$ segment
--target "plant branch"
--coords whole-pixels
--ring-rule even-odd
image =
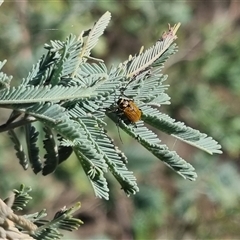
[[[36,118],[35,118],[31,116],[26,116],[28,117],[25,117],[15,122],[7,123],[0,125],[0,132],[3,132],[8,131],[13,129],[27,124],[32,122],[36,121]]]

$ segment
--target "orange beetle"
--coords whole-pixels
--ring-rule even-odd
[[[121,119],[125,121],[126,124],[134,124],[141,119],[142,111],[137,106],[134,102],[133,99],[121,98],[117,101],[118,108],[117,113],[118,111],[118,115],[124,115],[125,118]]]

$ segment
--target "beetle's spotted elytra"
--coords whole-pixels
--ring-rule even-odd
[[[142,112],[134,102],[134,100],[132,99],[123,98],[119,98],[119,99],[117,102],[118,107],[117,109],[117,113],[119,117],[123,120],[124,120],[125,123],[130,124],[134,124],[141,119]]]

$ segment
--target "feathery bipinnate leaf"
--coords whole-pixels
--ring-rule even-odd
[[[199,148],[209,153],[221,153],[219,144],[211,138],[161,113],[159,107],[164,104],[169,104],[170,97],[165,93],[169,86],[163,83],[168,78],[161,71],[167,59],[177,51],[177,46],[173,42],[177,38],[176,33],[180,24],[175,25],[162,35],[152,47],[135,55],[117,66],[112,66],[109,71],[104,63],[91,57],[91,51],[108,24],[111,15],[108,11],[89,31],[83,31],[78,39],[72,34],[64,41],[51,41],[49,45],[45,45],[48,52],[32,69],[27,78],[17,87],[8,87],[0,90],[0,107],[14,109],[12,116],[5,125],[0,126],[0,131],[8,130],[11,126],[16,127],[18,122],[16,119],[20,113],[24,114],[22,121],[27,120],[24,124],[28,124],[32,121],[40,121],[45,128],[49,130],[44,141],[44,145],[47,152],[43,175],[55,170],[58,164],[62,162],[57,156],[61,149],[66,149],[68,154],[62,154],[64,161],[73,149],[92,185],[96,195],[101,198],[109,199],[107,182],[105,173],[109,170],[120,184],[123,190],[128,194],[135,194],[138,190],[134,174],[127,169],[125,156],[113,143],[106,130],[105,115],[109,116],[117,124],[128,134],[134,138],[154,155],[183,177],[192,181],[197,177],[193,167],[174,152],[169,150],[153,132],[144,125],[142,121],[136,123],[137,128],[131,125],[126,125],[118,114],[119,109],[116,103],[121,96],[132,98],[142,112],[142,120],[148,124],[187,143]],[[37,159],[36,144],[37,137],[35,131],[28,131],[28,139],[32,139],[32,143],[28,142],[29,155]],[[40,161],[31,160],[31,164],[39,163],[33,167],[36,173],[41,170]],[[16,151],[20,153],[19,147],[15,138]],[[54,135],[60,136],[60,142],[55,140]],[[60,143],[60,148],[54,150]]]
[[[156,63],[160,62],[159,58],[162,58],[164,62],[167,60],[166,56],[169,55],[167,56],[171,55],[168,53],[164,55],[164,53],[168,50],[170,46],[173,42],[177,38],[176,33],[179,27],[180,27],[180,23],[177,23],[179,24],[173,26],[172,29],[169,25],[169,32],[163,34],[162,38],[157,41],[154,46],[150,48],[144,52],[140,53],[138,56],[134,57],[128,62],[127,67],[127,75],[128,77],[132,77],[138,74],[146,69],[150,67],[154,67],[158,65]]]
[[[46,149],[46,153],[44,156],[45,159],[43,168],[42,170],[42,174],[45,175],[46,175],[54,171],[58,165],[59,161],[58,148],[57,143],[54,136],[53,132],[49,128],[45,127],[43,129],[45,133],[45,138],[43,141],[45,151]]]
[[[201,133],[197,130],[193,129],[189,127],[185,126],[185,124],[181,122],[176,122],[175,119],[170,118],[168,115],[159,112],[158,110],[146,105],[141,108],[142,109],[144,113],[143,117],[142,117],[145,122],[164,132],[168,134],[170,134],[178,139],[183,141],[204,151],[205,151],[210,154],[217,153],[222,153],[221,148],[221,146],[214,140],[210,137],[209,137],[205,134]]]
[[[39,156],[39,149],[36,144],[38,139],[39,132],[37,131],[35,127],[30,124],[26,124],[28,125],[25,125],[26,139],[28,149],[28,153],[29,161],[33,170],[34,173],[37,173],[41,171],[42,169],[42,164],[41,160]]]
[[[6,64],[7,61],[5,59],[4,61],[0,61],[0,90],[4,88],[8,88],[10,85],[10,81],[11,83],[12,76],[7,76],[7,74],[6,74],[1,71],[2,67]]]
[[[59,211],[57,212],[52,220],[47,222],[46,223],[35,230],[33,235],[35,239],[40,240],[60,239],[60,238],[64,236],[57,230],[60,229],[70,231],[77,230],[83,223],[81,220],[76,218],[72,217],[73,213],[77,211],[80,207],[82,205],[78,202],[72,207],[68,209],[64,207]]]
[[[15,130],[9,130],[8,133],[10,137],[10,138],[14,144],[14,148],[16,151],[16,156],[18,157],[20,165],[22,166],[25,171],[28,167],[28,161],[27,157],[25,153],[22,145],[18,138],[17,134],[13,131]]]
[[[43,141],[43,146],[46,151],[46,153],[44,156],[45,162],[44,160],[44,165],[42,171],[42,175],[47,175],[55,171],[58,165],[64,161],[71,155],[73,151],[72,146],[65,146],[59,145],[63,139],[59,134],[56,138],[55,135],[51,129],[45,126],[43,130],[44,130],[45,134],[45,138]]]
[[[24,185],[20,185],[20,189],[19,190],[15,189],[13,191],[15,196],[14,201],[12,207],[13,210],[19,211],[24,209],[32,198],[29,193],[33,190],[30,188],[25,187]]]
[[[84,43],[83,49],[82,50],[78,58],[78,63],[75,68],[76,69],[72,72],[72,76],[73,78],[76,74],[81,63],[85,62],[90,56],[91,51],[96,45],[99,39],[99,38],[103,33],[109,22],[111,18],[111,16],[110,12],[106,12],[95,24],[89,32],[86,40]],[[82,40],[82,37],[84,33],[83,31],[82,34],[78,38]]]
[[[138,190],[136,179],[133,174],[133,173],[129,171],[126,167],[125,161],[125,157],[121,152],[120,150],[116,149],[116,148],[111,140],[104,130],[100,127],[97,127],[97,122],[94,118],[91,120],[88,118],[82,118],[83,122],[87,127],[87,128],[91,134],[91,136],[96,143],[98,148],[106,163],[109,169],[114,176],[118,181],[120,184],[122,188],[129,196],[130,192],[131,194],[135,194]]]
[[[24,210],[24,209],[32,198],[30,195],[31,189],[22,185],[21,185],[19,190],[15,189],[12,191],[15,193],[8,198],[3,202],[0,198],[0,209],[1,227],[0,238],[4,240],[6,236],[10,239],[32,239],[43,240],[62,239],[63,235],[59,230],[71,231],[76,230],[84,223],[80,219],[74,218],[73,215],[81,206],[79,202],[75,203],[72,207],[68,208],[65,206],[57,212],[52,220],[41,219],[47,216],[46,209],[36,213],[25,215],[17,215],[14,211]]]
[[[16,87],[12,87],[5,90],[0,91],[0,105],[6,105],[13,104],[11,105],[24,104],[29,104],[43,102],[56,102],[63,101],[67,99],[69,100],[82,99],[95,95],[94,90],[95,87],[84,88],[76,86],[69,87],[59,86],[55,86],[53,88],[50,84],[46,86],[39,86],[35,87],[33,86],[21,87],[23,86]]]

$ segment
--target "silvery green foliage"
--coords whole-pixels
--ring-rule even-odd
[[[64,207],[57,212],[51,221],[44,218],[48,215],[47,214],[45,209],[41,211],[32,214],[24,215],[19,215],[19,211],[24,210],[32,198],[30,195],[31,189],[21,185],[19,189],[20,190],[14,189],[13,192],[15,194],[11,194],[9,198],[5,199],[4,201],[0,199],[0,239],[28,239],[43,240],[62,239],[63,235],[59,230],[63,230],[70,231],[77,230],[83,223],[80,219],[74,218],[73,215],[81,206],[79,202],[70,208]]]
[[[44,175],[49,174],[74,151],[92,185],[96,195],[101,198],[108,199],[108,185],[104,174],[110,171],[120,184],[122,189],[128,194],[134,194],[139,190],[134,175],[126,166],[126,157],[117,147],[107,133],[104,119],[106,115],[116,123],[127,133],[134,138],[160,160],[183,177],[190,180],[195,180],[197,176],[192,166],[161,142],[157,135],[144,125],[145,123],[209,153],[221,153],[220,145],[210,137],[175,120],[160,111],[160,105],[169,104],[170,97],[165,93],[169,86],[163,83],[168,77],[160,73],[166,60],[178,50],[174,42],[179,24],[169,28],[155,44],[144,52],[142,48],[139,53],[120,64],[108,69],[102,60],[91,58],[91,51],[104,31],[110,20],[111,14],[107,11],[90,30],[84,32],[78,37],[71,35],[64,41],[53,41],[45,45],[47,52],[32,69],[26,78],[16,87],[9,87],[10,78],[0,72],[1,89],[0,94],[0,107],[11,108],[13,112],[6,124],[1,126],[1,131],[8,130],[15,147],[20,163],[26,169],[29,163],[36,174],[41,171]],[[132,98],[142,111],[142,119],[136,123],[136,127],[131,125],[126,125],[116,114],[116,100],[123,95]],[[46,151],[44,163],[40,159],[37,146],[38,132],[31,124],[34,120],[42,123],[45,134],[44,147]],[[17,137],[12,128],[17,127],[18,123],[25,126],[28,149],[28,159]],[[14,122],[21,112],[24,116],[20,122]]]

